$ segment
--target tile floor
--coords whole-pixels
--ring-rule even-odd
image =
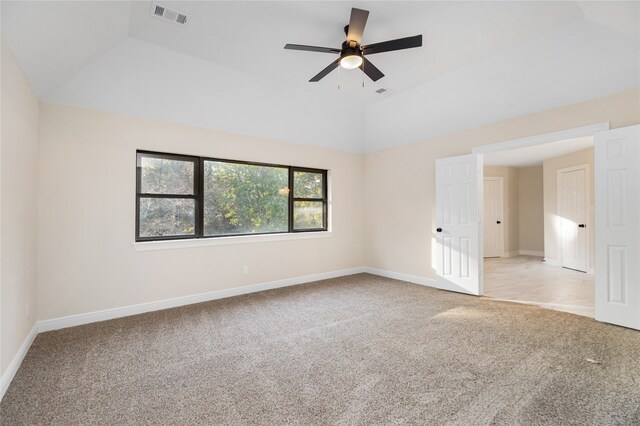
[[[528,256],[515,256],[508,258],[487,258],[484,263],[485,271],[484,296],[492,298],[530,304],[590,317],[594,317],[594,275],[545,264],[540,257]]]

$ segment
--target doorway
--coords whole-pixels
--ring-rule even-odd
[[[514,159],[513,150],[533,147],[551,142],[595,137],[594,161],[591,166],[594,172],[590,179],[594,189],[594,200],[599,200],[594,208],[589,208],[586,226],[593,225],[593,237],[589,238],[588,259],[589,272],[595,272],[595,319],[640,330],[640,227],[640,124],[611,130],[608,122],[473,148],[472,154],[436,159],[436,168],[436,223],[434,235],[436,268],[435,287],[476,295],[485,295],[482,225],[483,157],[490,153],[510,152],[507,156]],[[544,260],[547,265],[561,266],[562,262],[559,213],[549,216],[550,229],[556,230],[551,234],[544,233]],[[444,275],[449,261],[460,267],[448,276]],[[589,274],[558,267],[555,271],[567,271],[588,276]],[[549,205],[557,205],[557,201],[550,200]],[[447,217],[456,219],[445,224]],[[555,182],[552,191],[558,193]],[[547,215],[545,202],[545,220]]]
[[[483,155],[484,208],[483,227],[484,231],[484,295],[492,298],[536,305],[586,316],[594,317],[595,283],[593,275],[588,274],[588,246],[586,229],[588,211],[594,209],[591,205],[593,186],[589,180],[589,169],[593,163],[593,137],[589,136],[545,143],[532,147],[507,150]],[[493,244],[490,228],[499,226],[503,235],[504,250],[490,251]],[[495,198],[499,198],[504,208],[496,207]],[[492,194],[496,190],[500,191],[499,197]]]

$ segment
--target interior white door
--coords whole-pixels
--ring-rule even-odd
[[[503,233],[503,179],[500,177],[484,177],[483,184],[483,203],[484,207],[483,224],[484,257],[501,257],[503,253],[504,240]]]
[[[482,293],[480,276],[482,264],[482,251],[480,246],[479,207],[482,203],[481,193],[482,171],[480,157],[476,154],[436,159],[436,218],[437,288],[477,295]]]
[[[640,125],[596,133],[594,154],[595,172],[595,241],[596,247],[595,270],[596,285],[595,300],[595,316],[597,320],[633,328],[640,329]]]
[[[561,266],[583,272],[587,272],[588,248],[587,228],[588,200],[588,166],[582,165],[558,170],[558,208],[560,223],[561,251]]]

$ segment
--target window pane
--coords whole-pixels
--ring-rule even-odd
[[[170,236],[195,235],[195,201],[191,199],[142,198],[140,198],[140,220],[139,231],[140,237],[149,237]]]
[[[184,161],[169,159],[149,157],[142,156],[141,161],[141,192],[151,194],[181,194],[189,195],[194,193],[194,163],[190,161]]]
[[[208,236],[217,235],[245,234],[275,232],[288,232],[288,168],[283,168],[211,161],[204,161],[204,234]]]
[[[294,198],[323,198],[323,173],[308,172],[294,171]]]
[[[311,229],[321,229],[324,227],[323,212],[323,201],[294,201],[294,229],[298,230]]]

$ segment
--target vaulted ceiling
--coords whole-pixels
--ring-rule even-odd
[[[151,2],[2,2],[2,36],[13,52],[40,98],[49,102],[108,111],[350,151],[369,151],[429,138],[522,115],[612,94],[640,86],[640,2],[241,2],[158,2],[188,15],[188,25],[181,26],[153,17]],[[307,80],[336,58],[327,54],[283,50],[286,43],[339,47],[344,39],[343,27],[348,22],[351,6],[371,11],[363,39],[364,44],[423,33],[423,48],[380,54],[369,59],[387,75],[374,84],[359,71],[338,69],[317,84]],[[375,93],[378,88],[388,89],[384,94]]]

